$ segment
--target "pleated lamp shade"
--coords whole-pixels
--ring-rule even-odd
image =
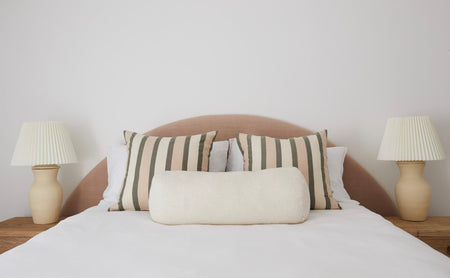
[[[445,154],[439,139],[438,135],[430,117],[428,116],[417,116],[415,117],[400,117],[388,119],[384,134],[378,155],[378,160],[409,161],[417,161],[440,160],[445,159]]]
[[[61,164],[73,163],[77,162],[76,154],[67,129],[64,123],[60,122],[32,122],[28,123],[24,123],[21,129],[14,153],[12,158],[11,165],[38,165]]]

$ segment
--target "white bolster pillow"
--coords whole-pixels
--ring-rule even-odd
[[[219,172],[169,171],[156,174],[153,178],[149,196],[149,211],[153,221],[163,224],[264,224],[287,223],[300,223],[308,219],[310,208],[310,199],[308,186],[302,173],[296,168],[278,168],[247,172]]]

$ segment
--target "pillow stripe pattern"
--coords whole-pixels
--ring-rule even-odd
[[[297,167],[304,175],[309,187],[311,203],[311,209],[340,209],[339,204],[332,196],[328,173],[326,147],[327,145],[327,131],[325,130],[313,135],[286,139],[279,139],[266,136],[258,136],[240,133],[236,135],[239,147],[244,157],[244,170],[248,171],[252,171],[270,168],[289,167]]]
[[[124,131],[124,135],[128,150],[128,156],[126,172],[122,188],[120,193],[118,202],[109,208],[110,211],[137,210],[148,210],[148,197],[152,179],[155,174],[160,172],[173,170],[196,171],[208,171],[209,165],[209,156],[217,131],[214,131],[202,134],[189,136],[165,137],[160,137],[148,136],[128,131]]]

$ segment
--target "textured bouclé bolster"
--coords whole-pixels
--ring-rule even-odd
[[[156,174],[153,178],[149,196],[149,209],[151,217],[155,222],[166,224],[255,224],[300,223],[308,219],[310,208],[309,190],[304,177],[298,168],[278,168],[247,172],[221,172],[169,171]]]

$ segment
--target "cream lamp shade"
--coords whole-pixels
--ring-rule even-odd
[[[439,139],[438,135],[430,117],[428,116],[417,116],[415,117],[398,117],[388,119],[386,126],[385,131],[379,151],[378,156],[378,160],[407,161],[418,161],[441,160],[445,159],[445,154]]]
[[[378,160],[389,160],[396,161],[400,171],[400,177],[395,187],[395,194],[401,218],[405,220],[414,221],[422,221],[426,220],[431,197],[431,187],[425,179],[423,173],[425,165],[425,161],[445,159],[445,154],[437,133],[430,116],[417,116],[415,117],[401,117],[388,119],[378,155]]]
[[[24,123],[21,129],[14,153],[12,158],[11,165],[17,166],[32,165],[39,165],[62,164],[73,163],[77,162],[76,154],[66,126],[63,122],[30,122],[28,123]]]
[[[45,224],[57,222],[59,218],[62,201],[62,188],[57,179],[57,175],[60,167],[56,164],[65,164],[77,162],[77,157],[66,126],[61,122],[32,122],[30,123],[24,123],[21,129],[14,153],[12,158],[11,165],[19,166],[24,165],[33,165],[32,169],[35,179],[29,190],[29,200],[32,217],[35,224]]]

